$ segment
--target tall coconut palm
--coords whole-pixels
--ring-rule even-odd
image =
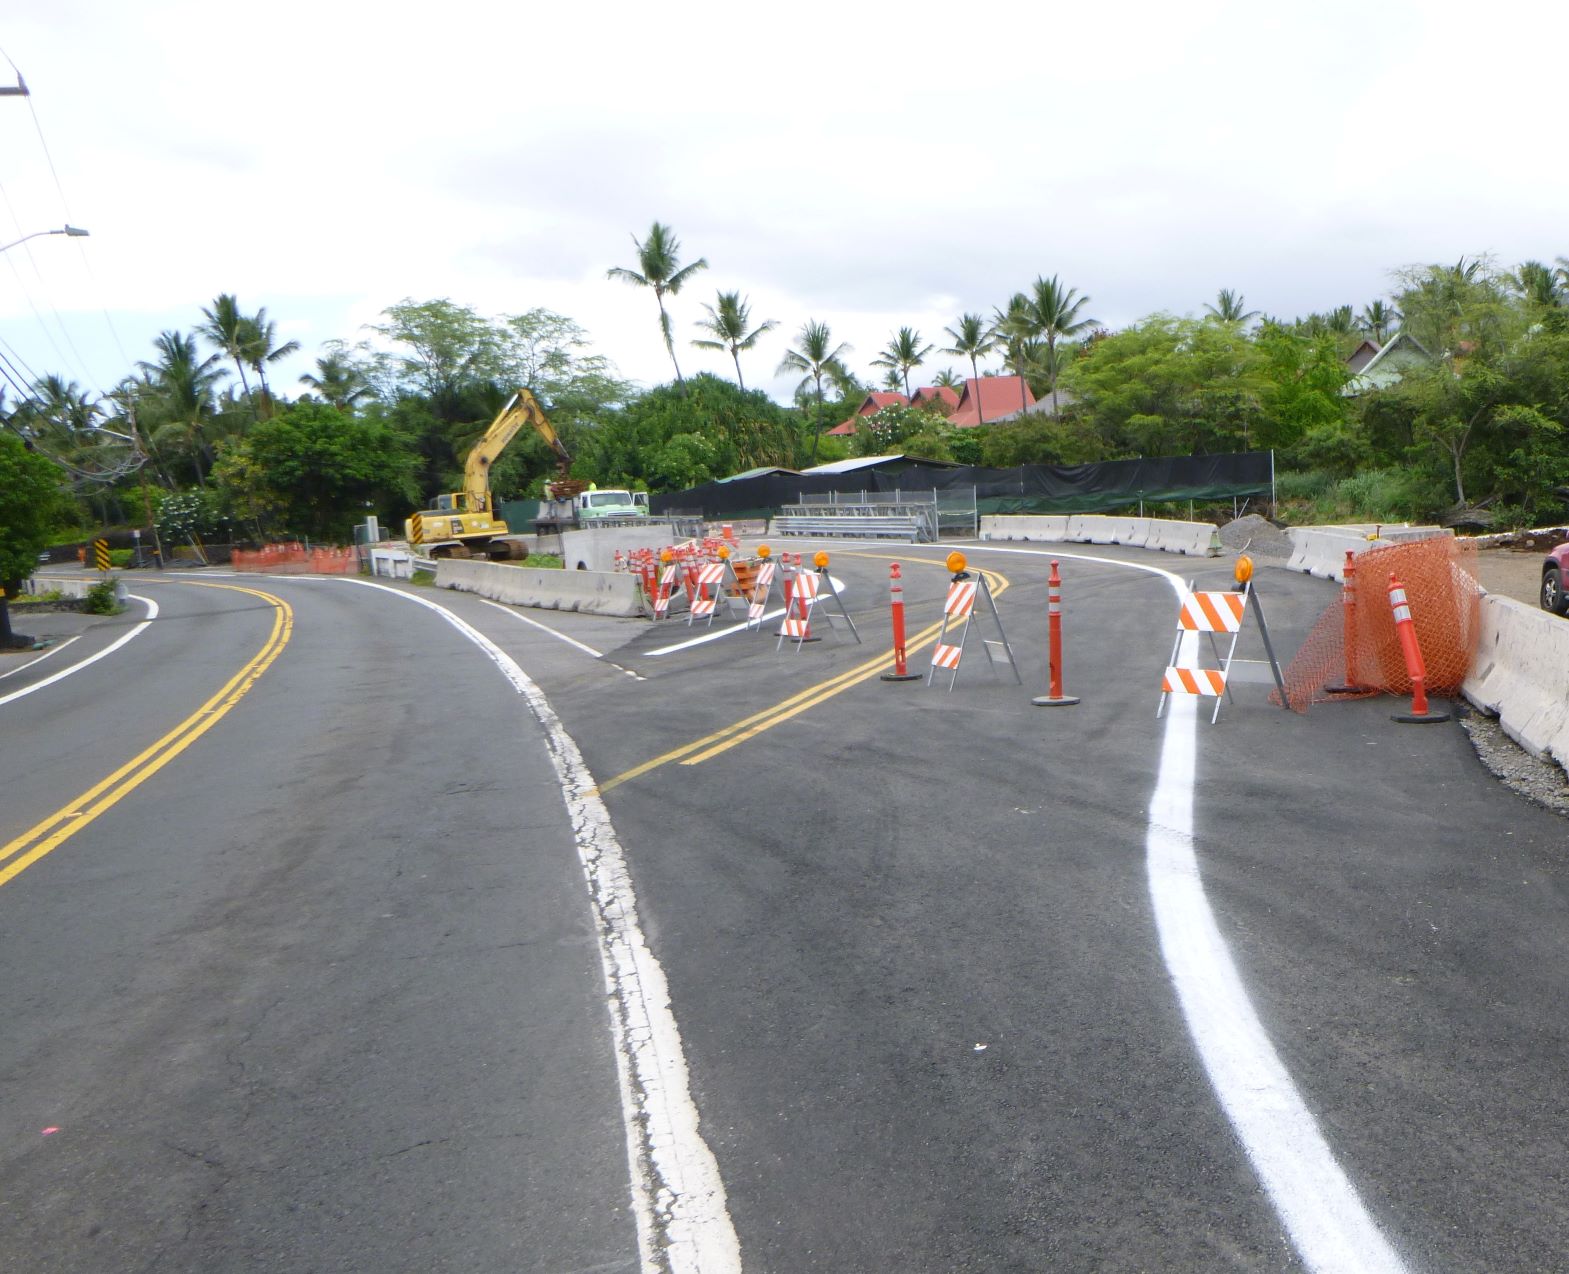
[[[171,330],[161,333],[154,343],[159,358],[153,362],[139,362],[138,367],[146,374],[164,429],[184,440],[191,453],[198,484],[205,485],[202,458],[212,461],[211,450],[206,438],[205,425],[213,416],[214,387],[224,374],[217,366],[218,355],[200,358],[195,336]]]
[[[1020,382],[1020,412],[1028,407],[1025,390],[1027,354],[1026,347],[1035,331],[1030,299],[1023,293],[1015,293],[1010,299],[1005,309],[994,309],[991,331],[1005,353],[1005,357]]]
[[[954,327],[944,329],[954,344],[943,349],[943,353],[969,358],[972,369],[972,379],[977,382],[977,395],[976,399],[979,423],[984,423],[984,415],[980,410],[978,359],[987,356],[996,350],[998,343],[997,333],[988,326],[985,319],[981,315],[969,312],[962,314]]]
[[[640,241],[632,235],[639,259],[638,271],[615,266],[607,271],[607,278],[620,279],[632,285],[649,288],[654,292],[659,311],[661,331],[679,383],[684,389],[684,383],[675,354],[671,321],[664,303],[666,293],[674,297],[696,272],[708,268],[708,264],[703,257],[683,267],[679,261],[680,244],[671,228],[654,221],[646,239]]]
[[[698,327],[711,333],[717,339],[692,341],[693,347],[731,354],[736,367],[738,386],[744,391],[744,383],[738,353],[752,350],[761,337],[778,326],[777,321],[769,319],[749,331],[750,317],[749,302],[741,297],[740,292],[718,292],[717,307],[704,303],[703,307],[708,313],[708,318],[697,322]]]
[[[1080,316],[1080,312],[1089,302],[1090,296],[1079,296],[1076,289],[1062,285],[1055,274],[1049,279],[1038,277],[1027,300],[1027,312],[1033,335],[1046,341],[1048,354],[1046,361],[1054,414],[1057,407],[1057,343],[1059,339],[1073,336],[1094,326],[1099,320]]]
[[[1205,307],[1211,317],[1223,322],[1245,323],[1259,316],[1257,311],[1246,311],[1244,295],[1222,288],[1218,293],[1216,303]]]
[[[1532,304],[1548,309],[1557,308],[1564,303],[1564,292],[1559,273],[1538,261],[1525,261],[1508,278],[1511,287]]]
[[[1380,298],[1365,306],[1358,318],[1358,325],[1372,337],[1375,342],[1382,345],[1391,329],[1399,318],[1398,313]]]
[[[923,346],[920,333],[911,327],[901,327],[891,338],[886,348],[872,361],[872,365],[896,371],[902,380],[905,397],[910,398],[909,372],[924,363],[926,357],[935,347],[928,343]]]
[[[245,396],[255,410],[246,374],[246,362],[247,320],[239,308],[236,296],[232,294],[221,294],[215,298],[211,308],[202,308],[207,321],[197,327],[197,332],[233,361],[238,371]]]
[[[276,346],[277,324],[267,316],[267,310],[263,307],[242,322],[242,353],[246,363],[256,372],[260,385],[260,398],[264,415],[271,417],[272,403],[265,368],[299,351],[299,341],[291,340]]]
[[[951,368],[945,368],[933,378],[933,384],[938,387],[947,388],[961,393],[964,386],[964,378]]]
[[[809,381],[814,385],[817,410],[810,463],[815,463],[822,426],[823,398],[822,383],[824,376],[848,375],[842,360],[852,349],[847,343],[835,345],[828,324],[808,319],[797,335],[798,348],[788,350],[775,373],[802,372],[801,388]]]

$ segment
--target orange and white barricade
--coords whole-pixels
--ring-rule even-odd
[[[819,551],[814,558],[815,571],[800,567],[798,554],[793,586],[786,589],[786,607],[776,646],[776,654],[787,639],[795,642],[797,653],[808,642],[819,640],[811,632],[813,614],[829,599],[859,645],[861,639],[828,569],[828,553]],[[829,606],[824,606],[821,613],[833,632],[835,618]]]
[[[1267,684],[1271,679],[1280,689],[1284,701],[1283,677],[1271,644],[1261,606],[1249,580],[1239,567],[1240,591],[1196,591],[1190,586],[1180,600],[1176,636],[1163,678],[1157,720],[1161,717],[1172,695],[1210,697],[1216,700],[1211,723],[1217,722],[1222,699],[1231,699],[1231,682]],[[1236,659],[1236,648],[1249,613],[1254,614],[1268,660]],[[1202,632],[1219,667],[1204,667],[1196,647],[1196,637]],[[1215,634],[1230,634],[1231,641],[1222,656]]]
[[[747,626],[760,631],[770,599],[779,591],[779,564],[763,553],[755,573],[751,590],[747,598]],[[780,601],[785,600],[781,594]]]
[[[982,647],[994,672],[997,663],[1006,662],[1020,685],[1024,682],[1007,638],[985,573],[970,574],[964,554],[955,551],[947,559],[948,568],[954,572],[945,598],[942,625],[934,648],[926,682],[931,685],[939,668],[950,672],[949,691],[953,690],[978,599],[984,599],[998,635],[998,640],[982,639]],[[951,637],[950,630],[958,624],[956,640]]]
[[[705,563],[698,567],[688,617],[688,626],[700,619],[711,625],[720,602],[727,594],[727,585],[739,588],[726,550],[718,561]]]
[[[656,592],[653,597],[654,620],[659,621],[668,617],[671,597],[678,586],[680,567],[672,555],[663,559]]]

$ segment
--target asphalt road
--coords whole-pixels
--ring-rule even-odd
[[[1457,726],[1397,727],[1388,700],[1326,705],[1295,717],[1244,686],[1218,722],[1154,719],[1176,605],[1156,566],[1223,588],[1227,566],[1113,548],[1062,551],[1069,708],[1043,709],[1047,554],[971,552],[991,572],[1026,685],[988,671],[973,633],[955,690],[879,682],[870,663],[887,652],[887,560],[903,561],[911,633],[936,622],[947,577],[935,549],[832,548],[864,646],[829,635],[797,653],[751,633],[675,650],[695,629],[494,607],[467,595],[407,589],[466,618],[537,683],[593,777],[625,855],[647,954],[667,982],[678,1055],[747,1271],[1558,1269],[1569,1244],[1562,989],[1569,977],[1564,823],[1496,785]],[[205,578],[270,594],[293,609],[286,645],[217,720],[84,827],[0,885],[0,1201],[0,1267],[23,1269],[635,1270],[641,1266],[614,1015],[582,847],[595,793],[562,801],[561,747],[488,655],[429,609],[351,582]],[[0,680],[0,840],[12,841],[188,720],[276,639],[279,605],[248,593],[134,576],[161,612],[147,630],[87,669],[7,703],[52,663]],[[1336,591],[1322,582],[1266,569],[1259,582],[1277,644],[1291,651]],[[680,1226],[644,1235],[644,1269],[683,1260]],[[126,633],[136,613],[90,630],[60,664]]]

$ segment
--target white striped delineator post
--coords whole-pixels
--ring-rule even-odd
[[[1240,591],[1195,591],[1190,580],[1188,593],[1179,604],[1177,634],[1163,679],[1157,719],[1161,717],[1171,695],[1208,696],[1216,698],[1211,724],[1217,722],[1222,698],[1232,698],[1229,684],[1233,681],[1267,685],[1273,679],[1285,710],[1290,710],[1280,666],[1275,656],[1259,598],[1251,586],[1252,561],[1240,556],[1234,570]],[[1177,661],[1185,634],[1203,632],[1220,667],[1178,666]],[[1236,659],[1235,652],[1250,602],[1268,659],[1264,661]],[[1217,632],[1229,633],[1232,641],[1223,657],[1214,636]]]
[[[966,570],[967,560],[962,552],[949,553],[946,564],[953,574],[945,600],[942,624],[933,653],[926,681],[929,688],[939,667],[951,672],[949,691],[955,686],[966,639],[973,617],[977,596],[984,596],[999,635],[999,642],[983,639],[983,648],[994,673],[999,656],[998,646],[1021,686],[1023,679],[1007,638],[985,574],[972,575]],[[950,644],[947,639],[950,624],[962,620],[957,643]]]
[[[786,590],[786,611],[776,645],[777,654],[786,639],[796,642],[797,654],[806,642],[819,640],[811,634],[811,619],[814,610],[826,597],[830,597],[859,645],[861,639],[828,570],[829,556],[820,550],[814,557],[815,573],[797,567],[793,587]],[[824,612],[831,631],[834,629],[833,616]]]

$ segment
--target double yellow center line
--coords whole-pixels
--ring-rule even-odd
[[[261,650],[193,714],[124,765],[18,837],[0,847],[0,887],[68,840],[174,759],[226,715],[276,659],[290,639],[293,625],[293,609],[278,596],[245,587],[180,581],[189,586],[219,588],[259,597],[275,608],[271,631]]]
[[[667,764],[697,765],[718,755],[883,671],[893,664],[892,650],[836,676],[809,687],[771,707],[688,744],[645,762],[600,784],[597,790],[602,794],[626,782]],[[943,627],[941,620],[906,638],[906,654],[922,648],[936,639]],[[983,571],[994,598],[1007,589],[1009,581],[997,572]],[[942,566],[940,562],[917,558],[902,558],[898,560]],[[849,556],[877,556],[870,554],[854,553]]]

